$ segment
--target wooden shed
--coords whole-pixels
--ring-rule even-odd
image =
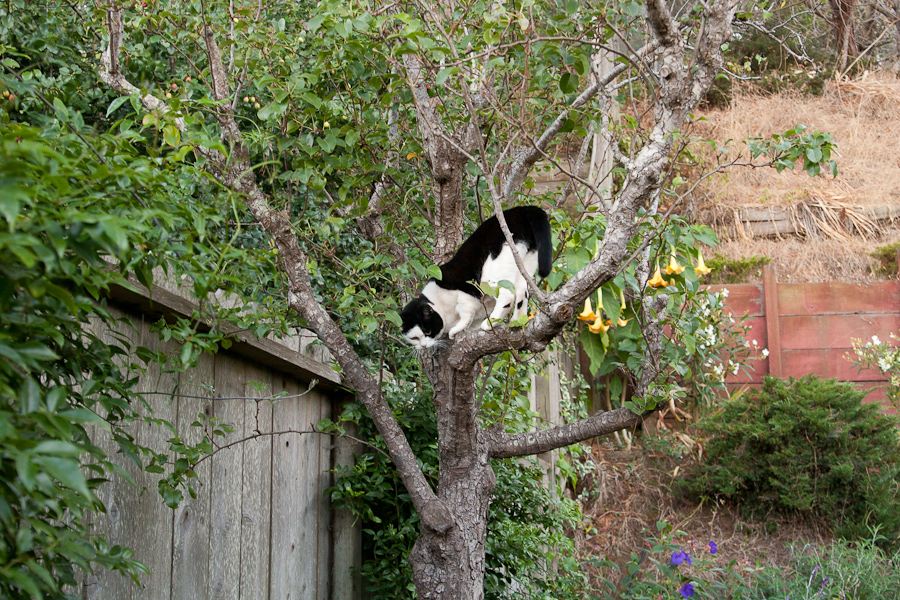
[[[246,332],[234,331],[236,341],[228,351],[203,356],[196,368],[181,374],[161,373],[157,366],[141,376],[139,385],[157,417],[167,420],[193,443],[202,439],[202,429],[190,426],[201,414],[233,425],[234,431],[217,440],[221,450],[197,465],[196,498],[186,497],[175,511],[166,506],[157,491],[158,475],[142,472],[120,453],[116,461],[136,479],[136,488],[120,478],[102,485],[98,492],[107,512],[96,515],[91,527],[110,544],[129,548],[153,573],[141,578],[140,586],[114,572],[100,571],[85,577],[75,594],[87,599],[215,599],[354,600],[362,596],[358,572],[360,557],[360,531],[346,511],[332,510],[326,491],[332,484],[332,468],[351,462],[354,450],[342,439],[310,431],[319,420],[336,415],[350,395],[341,386],[340,376],[328,363],[326,353],[311,351],[301,335],[289,340],[259,339]],[[197,304],[176,285],[163,285],[150,291],[136,283],[137,292],[119,287],[109,297],[110,310],[123,321],[115,331],[97,326],[98,334],[154,349],[160,348],[160,341],[150,326],[161,318],[190,317]],[[168,428],[141,423],[130,432],[140,444],[165,452],[173,434]],[[99,443],[114,455],[116,446],[98,430]],[[176,343],[162,344],[166,352],[181,352]]]

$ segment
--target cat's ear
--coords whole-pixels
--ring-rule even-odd
[[[426,319],[431,317],[434,311],[433,310],[429,304],[424,304],[422,310],[422,314],[423,318],[427,318]]]

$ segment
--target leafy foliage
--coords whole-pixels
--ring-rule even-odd
[[[793,170],[798,163],[809,175],[814,177],[820,173],[823,166],[828,168],[833,177],[837,177],[837,166],[832,154],[837,155],[836,147],[830,134],[821,132],[805,133],[808,128],[800,125],[781,134],[773,134],[771,139],[756,138],[751,140],[748,147],[753,158],[765,155],[771,159],[775,168],[779,173],[786,168]]]
[[[843,540],[836,540],[826,547],[797,543],[791,547],[790,564],[779,567],[750,564],[744,560],[723,561],[718,552],[726,547],[723,542],[691,540],[688,535],[661,521],[654,535],[648,537],[642,549],[633,553],[620,565],[608,559],[590,559],[587,566],[598,570],[601,587],[600,593],[589,597],[607,600],[617,599],[646,600],[689,598],[717,600],[724,598],[739,598],[761,600],[778,598],[812,600],[821,598],[875,600],[896,598],[900,583],[900,573],[896,568],[897,555],[886,554],[877,544],[880,538],[877,533],[851,544]]]
[[[881,414],[877,405],[862,405],[865,394],[848,384],[808,376],[788,381],[767,377],[761,390],[751,390],[726,403],[720,411],[704,420],[699,426],[708,434],[704,461],[685,485],[694,495],[720,497],[740,504],[749,512],[764,514],[771,511],[802,515],[828,522],[839,535],[851,540],[864,539],[870,528],[878,528],[886,544],[895,545],[900,537],[900,489],[898,483],[900,452],[896,418]]]
[[[895,411],[900,412],[900,335],[890,333],[890,340],[880,340],[876,335],[863,344],[862,340],[852,339],[853,349],[855,358],[848,354],[846,358],[852,360],[855,368],[859,371],[870,369],[880,371],[887,382],[882,388],[885,393],[885,398]]]
[[[763,256],[753,256],[730,259],[716,253],[714,257],[708,261],[708,265],[713,271],[710,275],[708,282],[718,284],[731,284],[746,283],[751,278],[757,278],[761,276],[763,267],[771,262],[771,258]]]
[[[898,253],[900,253],[900,242],[879,246],[869,254],[878,261],[877,265],[874,270],[877,274],[892,278],[897,277],[900,272],[900,264],[898,264]]]
[[[261,290],[278,284],[273,254],[258,233],[228,226],[228,216],[243,213],[186,154],[164,117],[135,114],[135,104],[95,85],[92,68],[84,62],[91,45],[54,5],[16,1],[0,6],[3,57],[0,84],[8,99],[0,104],[0,321],[0,455],[0,597],[63,597],[63,586],[76,584],[76,570],[113,569],[133,578],[147,571],[127,548],[112,545],[86,528],[88,514],[105,510],[94,492],[110,477],[131,478],[97,444],[101,437],[115,444],[124,457],[154,473],[173,458],[136,445],[130,431],[135,420],[153,417],[138,410],[147,405],[136,391],[136,380],[150,362],[167,362],[168,356],[131,343],[126,336],[100,334],[129,327],[113,320],[105,299],[114,285],[131,289],[129,274],[146,286],[165,273],[190,278],[197,299],[219,289],[256,299],[256,309],[238,315],[238,309],[217,311],[207,304],[199,318],[158,327],[161,337],[182,342],[180,354],[170,358],[168,368],[181,369],[195,364],[201,351],[212,351],[228,343],[216,323],[233,322],[265,334],[281,323],[266,309],[280,305],[274,296]],[[160,487],[168,503],[177,504],[187,471]],[[198,323],[209,320],[214,314],[210,330],[198,331]],[[197,448],[180,447],[174,453],[195,453]]]

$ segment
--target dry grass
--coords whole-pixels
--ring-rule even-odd
[[[741,147],[739,141],[752,137],[768,138],[802,124],[813,130],[831,133],[841,155],[837,159],[839,174],[834,179],[824,173],[812,179],[803,171],[777,173],[772,169],[731,168],[722,176],[714,176],[704,191],[717,202],[737,205],[758,204],[790,205],[813,194],[823,198],[862,206],[900,203],[900,81],[889,75],[878,75],[851,82],[831,82],[824,97],[801,97],[786,93],[765,97],[737,90],[730,110],[704,113],[708,120],[698,127],[699,134],[719,140],[734,140],[735,151]]]
[[[900,80],[889,74],[868,75],[853,81],[830,82],[823,97],[801,97],[788,93],[765,97],[738,90],[730,110],[709,111],[703,115],[708,120],[697,123],[695,130],[700,136],[720,140],[734,140],[728,160],[735,159],[738,150],[743,149],[743,159],[750,157],[740,141],[754,136],[766,138],[801,124],[833,135],[841,156],[836,158],[839,172],[837,179],[823,173],[811,179],[804,171],[784,171],[780,174],[769,168],[731,167],[707,180],[693,197],[694,206],[703,221],[715,226],[723,243],[716,251],[729,258],[756,255],[770,256],[778,271],[779,280],[784,282],[835,281],[862,282],[877,279],[872,272],[873,260],[867,255],[876,247],[900,239],[900,223],[887,221],[853,223],[847,231],[830,228],[827,218],[819,219],[818,235],[749,238],[738,233],[732,224],[723,227],[723,216],[734,212],[735,207],[777,207],[801,214],[817,229],[813,207],[838,207],[846,217],[860,207],[900,205]],[[819,217],[828,212],[819,210]]]
[[[863,238],[855,238],[849,241],[818,239],[813,242],[795,237],[786,237],[782,240],[761,238],[725,240],[714,251],[731,260],[754,256],[766,256],[772,258],[778,282],[787,283],[836,282],[855,283],[883,280],[885,278],[872,272],[876,261],[869,256],[876,244]],[[888,230],[877,241],[878,246],[900,241],[900,230]],[[746,283],[759,283],[761,278],[751,279]]]
[[[734,560],[739,564],[789,567],[791,562],[790,544],[810,542],[827,545],[832,535],[813,524],[805,524],[772,515],[763,521],[746,518],[736,510],[725,506],[699,506],[681,498],[672,492],[674,468],[680,464],[678,477],[684,477],[684,461],[640,450],[627,451],[615,450],[603,443],[596,442],[592,449],[594,473],[581,484],[595,492],[583,508],[591,527],[589,533],[577,535],[576,541],[580,557],[608,557],[621,566],[633,552],[639,552],[644,546],[644,540],[656,532],[656,521],[665,520],[676,529],[686,532],[685,547],[693,540],[702,549],[712,540],[718,544],[717,562],[727,564]],[[618,576],[613,572],[592,573],[615,581]]]

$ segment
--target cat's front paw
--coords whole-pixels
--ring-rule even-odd
[[[481,323],[480,328],[485,331],[489,331],[493,328],[491,324],[490,319],[486,319]]]

